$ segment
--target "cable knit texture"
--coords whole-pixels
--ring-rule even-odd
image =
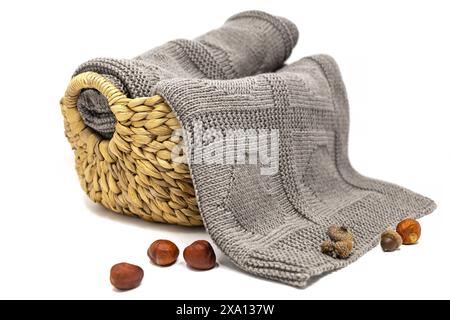
[[[287,66],[282,66],[296,43],[298,34],[294,25],[287,20],[256,11],[240,13],[229,19],[224,26],[192,41],[184,40],[173,41],[130,60],[96,59],[83,64],[76,72],[93,71],[103,74],[131,97],[159,94],[168,102],[175,112],[184,129],[191,131],[197,122],[201,122],[205,129],[217,129],[225,135],[227,129],[276,129],[279,133],[279,171],[271,175],[261,175],[261,164],[215,164],[191,161],[190,168],[202,217],[207,230],[218,247],[239,267],[253,274],[303,288],[312,277],[344,267],[357,259],[378,243],[380,234],[406,217],[418,218],[433,211],[435,205],[433,201],[399,186],[365,177],[355,171],[347,158],[349,117],[347,96],[339,69],[331,57],[324,55],[307,57]],[[104,136],[110,136],[114,131],[114,119],[102,97],[92,90],[86,90],[79,100],[78,107],[86,123]],[[344,225],[351,229],[355,237],[354,249],[351,256],[343,261],[320,253],[320,244],[327,238],[326,231],[331,224]],[[191,148],[198,142],[190,135],[188,144]]]

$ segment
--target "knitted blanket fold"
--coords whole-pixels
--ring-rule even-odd
[[[104,75],[131,97],[161,95],[171,106],[183,127],[190,167],[200,211],[206,228],[216,245],[240,268],[253,274],[303,288],[312,277],[341,268],[356,260],[378,243],[380,234],[406,217],[417,218],[434,211],[434,201],[399,186],[365,177],[356,172],[349,162],[347,149],[348,143],[349,114],[347,96],[338,66],[331,57],[325,55],[309,56],[289,65],[282,66],[297,41],[298,31],[290,21],[252,10],[230,18],[224,26],[193,41],[179,40],[171,42],[130,60],[96,59],[83,64],[75,73],[93,71]],[[78,108],[86,124],[107,138],[114,132],[114,117],[97,91],[87,89],[79,99]],[[321,253],[320,246],[330,225],[344,225],[352,230],[355,238],[353,254],[347,259],[336,259]],[[240,162],[236,150],[245,150]]]
[[[181,39],[175,40],[150,50],[131,60],[101,58],[92,60],[83,64],[76,70],[75,74],[94,70],[102,75],[112,82],[129,97],[137,97],[148,96],[159,81],[168,79],[179,78],[194,79],[198,78],[219,79],[233,79],[277,70],[289,56],[298,39],[298,31],[294,24],[286,19],[274,16],[258,11],[247,11],[233,16],[220,28],[209,32],[192,41]],[[85,123],[106,138],[111,138],[114,131],[115,119],[108,107],[105,98],[93,90],[88,90],[80,96],[77,105]]]

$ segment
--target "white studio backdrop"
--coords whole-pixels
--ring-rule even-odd
[[[247,299],[380,298],[450,298],[447,245],[450,205],[448,182],[450,178],[450,142],[449,61],[450,6],[447,1],[272,1],[260,0],[194,1],[105,1],[18,1],[0,3],[1,20],[0,85],[2,96],[1,153],[0,266],[0,298],[210,299],[219,298]],[[302,290],[250,276],[236,269],[229,260],[217,250],[220,267],[208,272],[195,272],[186,268],[181,257],[175,267],[159,268],[151,265],[146,256],[147,245],[159,238],[171,239],[182,249],[196,239],[210,239],[204,230],[156,224],[116,215],[90,202],[79,187],[72,152],[64,136],[59,102],[72,73],[79,64],[93,57],[104,56],[129,58],[174,38],[192,38],[221,25],[231,14],[255,8],[293,20],[300,30],[299,42],[289,62],[306,55],[320,53],[330,54],[337,60],[347,86],[351,111],[350,157],[355,168],[365,175],[397,183],[434,199],[439,207],[433,214],[420,220],[423,232],[419,245],[400,248],[398,252],[387,254],[376,248],[347,268],[323,277],[306,289]],[[136,290],[120,293],[111,288],[108,278],[111,265],[123,261],[140,264],[145,270],[144,282]]]

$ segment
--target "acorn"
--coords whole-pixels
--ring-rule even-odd
[[[335,248],[335,244],[333,241],[329,240],[325,240],[322,244],[321,247],[321,252],[328,255],[333,256],[334,254]]]
[[[417,243],[421,235],[421,227],[418,221],[414,219],[409,218],[402,221],[397,225],[396,229],[397,233],[401,236],[403,243],[403,244],[408,245]]]
[[[337,241],[335,245],[335,251],[338,257],[342,259],[344,259],[348,258],[351,254],[353,247],[353,241],[348,239],[347,240]]]
[[[353,241],[353,236],[349,229],[343,226],[331,225],[328,229],[327,233],[331,240],[336,241],[342,241],[349,240]]]
[[[391,252],[397,250],[402,244],[403,243],[402,238],[399,233],[393,230],[389,229],[382,233],[380,243],[381,246],[383,251],[387,252]]]

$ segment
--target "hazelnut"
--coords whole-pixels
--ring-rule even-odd
[[[353,240],[353,236],[351,232],[350,232],[348,228],[341,226],[331,225],[328,229],[327,233],[331,240],[336,241]]]
[[[418,241],[421,235],[421,227],[418,221],[414,219],[409,218],[402,221],[398,224],[396,229],[397,233],[399,233],[405,245],[414,244]]]
[[[123,262],[124,263],[119,263],[115,265],[111,268],[110,275],[110,281],[112,285],[116,288],[120,290],[129,290],[138,287],[140,284],[144,275],[143,269],[138,266],[131,264]]]
[[[391,252],[397,250],[402,244],[402,238],[396,231],[389,229],[382,233],[380,243],[383,251],[387,252]]]
[[[335,251],[338,257],[344,259],[348,258],[350,255],[352,251],[353,247],[353,242],[354,241],[346,239],[348,240],[337,241],[335,245]]]
[[[188,266],[189,266],[195,269],[202,270],[208,270],[212,268],[216,265],[216,257],[213,249],[209,242],[204,240],[199,240],[194,242],[190,245],[184,249],[183,256]]]
[[[150,246],[147,251],[147,254],[152,262],[157,265],[162,266],[168,266],[174,263],[177,259],[179,254],[179,250],[177,246],[172,242],[168,240],[155,240]]]
[[[333,241],[329,240],[326,240],[322,243],[321,248],[321,252],[325,254],[327,254],[333,256],[335,249],[335,244]]]

